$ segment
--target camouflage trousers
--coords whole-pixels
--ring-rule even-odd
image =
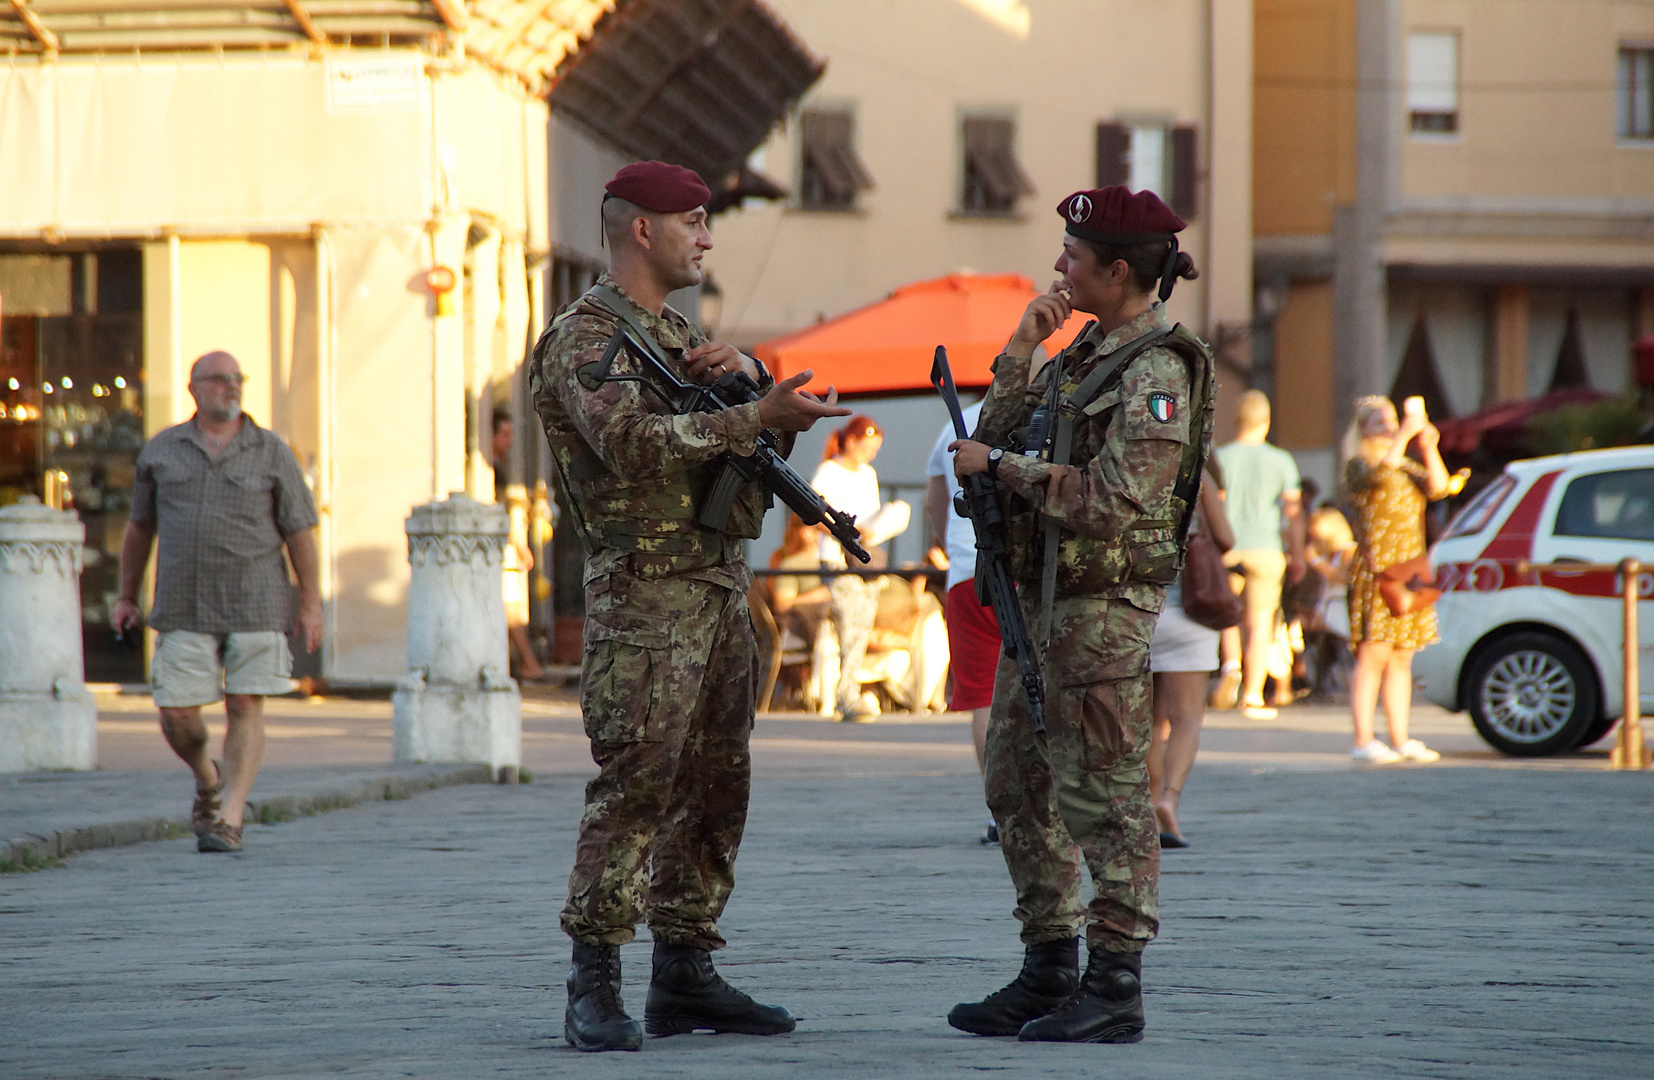
[[[1088,945],[1121,952],[1140,950],[1158,931],[1159,832],[1150,799],[1146,757],[1152,726],[1152,691],[1148,647],[1158,617],[1121,600],[1058,599],[1054,608],[1049,653],[1040,659],[1045,683],[1045,735],[1033,733],[1016,660],[1000,658],[986,743],[985,782],[987,802],[998,827],[1002,851],[1017,893],[1016,917],[1023,923],[1022,940],[1029,944],[1070,938],[1085,926]],[[1082,901],[1082,863],[1090,872],[1094,892],[1088,911]],[[1037,612],[1030,612],[1029,627],[1038,627]]]
[[[757,660],[753,629],[744,594],[703,581],[676,578],[648,581],[617,572],[588,584],[581,699],[584,722],[599,773],[588,785],[562,927],[575,940],[588,945],[617,945],[632,941],[639,918],[645,916],[655,940],[715,950],[725,945],[716,925],[733,886],[733,868],[746,817],[750,787],[750,738],[757,694]]]

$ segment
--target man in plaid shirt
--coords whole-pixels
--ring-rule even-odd
[[[148,621],[160,634],[150,677],[165,739],[193,771],[197,788],[191,819],[202,852],[239,852],[246,799],[258,771],[264,744],[263,697],[292,690],[288,626],[310,652],[319,645],[322,631],[314,505],[292,451],[279,436],[261,428],[241,411],[243,376],[233,355],[219,351],[205,354],[192,366],[189,388],[198,408],[192,419],[156,434],[139,454],[131,514],[122,549],[120,595],[110,617],[117,633],[128,633],[140,623],[137,595],[152,547],[159,536],[155,599]],[[225,699],[227,724],[221,765],[209,759],[201,706]],[[287,560],[299,582],[296,606]]]

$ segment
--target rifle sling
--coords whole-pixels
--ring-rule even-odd
[[[626,299],[605,285],[595,284],[587,292],[586,296],[618,318],[647,350],[670,370],[672,365],[669,357],[653,336],[633,314]]]
[[[1052,373],[1052,404],[1066,406],[1054,410],[1056,424],[1052,449],[1052,465],[1068,466],[1074,436],[1073,411],[1082,410],[1101,392],[1105,384],[1123,372],[1125,365],[1142,352],[1171,334],[1172,328],[1162,327],[1122,345],[1100,358],[1093,369],[1068,396],[1066,402],[1060,402],[1056,388],[1062,373],[1060,366]],[[1041,587],[1040,630],[1042,651],[1048,649],[1054,606],[1057,564],[1060,542],[1060,526],[1048,515],[1044,527],[1044,544]]]

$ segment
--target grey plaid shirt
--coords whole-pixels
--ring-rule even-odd
[[[215,463],[193,420],[160,432],[143,447],[137,462],[131,521],[156,524],[158,537],[156,596],[148,623],[158,631],[184,630],[213,633],[289,630],[294,616],[294,593],[284,555],[284,537],[316,525],[316,511],[293,452],[280,437],[245,418],[241,429]]]

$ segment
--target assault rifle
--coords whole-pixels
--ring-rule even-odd
[[[972,522],[978,555],[975,583],[979,602],[985,606],[992,604],[1006,655],[1017,659],[1034,731],[1044,732],[1043,683],[1009,569],[1006,548],[1006,522],[990,476],[986,473],[975,473],[963,479],[962,489],[955,497],[955,508]],[[947,405],[957,437],[963,441],[969,438],[944,346],[937,346],[930,378]]]
[[[793,510],[806,525],[824,524],[848,554],[867,564],[871,555],[863,548],[854,517],[832,507],[786,462],[772,430],[762,430],[752,456],[725,455],[724,464],[696,518],[705,527],[722,531],[743,485],[754,480]],[[591,378],[598,382],[633,382],[656,395],[673,413],[714,412],[759,400],[762,395],[758,384],[742,371],[726,372],[713,385],[700,385],[684,379],[660,356],[637,340],[623,323],[611,338]],[[638,360],[647,374],[611,374],[611,368],[623,348]],[[582,382],[587,380],[587,371],[581,371]]]

